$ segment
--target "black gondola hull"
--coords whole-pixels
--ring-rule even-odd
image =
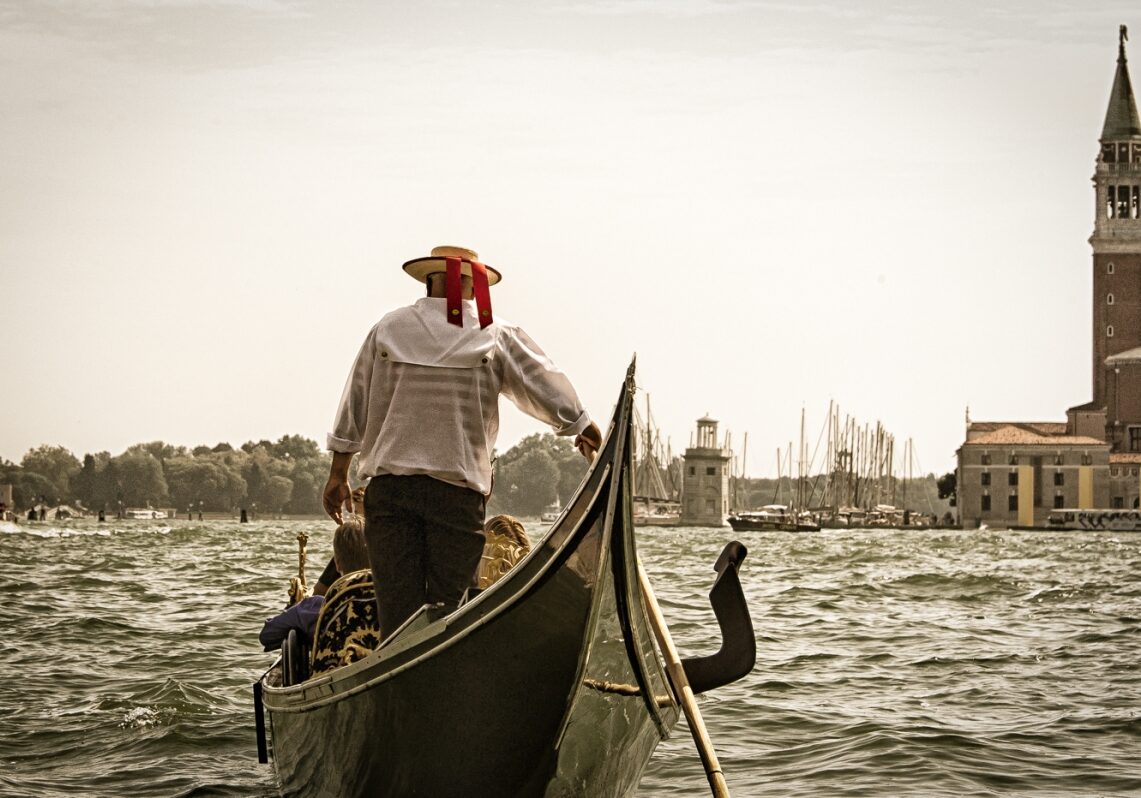
[[[364,660],[294,687],[275,687],[263,680],[262,698],[269,720],[274,761],[283,794],[291,796],[622,796],[632,791],[656,746],[676,722],[678,711],[648,629],[637,579],[630,499],[629,432],[632,380],[626,380],[605,444],[578,493],[537,549],[498,583],[446,618],[400,633]]]

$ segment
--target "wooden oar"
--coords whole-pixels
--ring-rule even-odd
[[[729,798],[730,794],[723,774],[680,658],[654,592],[639,558],[637,567],[640,586],[648,610],[651,623],[661,651],[666,661],[667,672],[680,699],[682,707],[708,778],[712,794],[718,798]]]
[[[678,695],[707,776],[712,793],[717,798],[730,798],[730,794],[722,771],[682,663],[655,595],[639,557],[637,567],[640,588],[648,610],[651,624],[661,652],[666,661],[667,673]],[[597,452],[597,446],[579,447],[580,437],[575,440],[576,447],[591,464]]]

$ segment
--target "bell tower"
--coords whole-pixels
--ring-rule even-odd
[[[1095,228],[1090,240],[1093,251],[1093,406],[1105,413],[1104,438],[1114,453],[1141,453],[1141,124],[1130,79],[1126,54],[1127,29],[1123,24],[1119,30],[1119,46],[1116,70],[1100,141],[1100,149],[1093,179],[1096,196]]]
[[[1095,228],[1090,240],[1093,252],[1093,406],[1104,408],[1117,404],[1114,394],[1119,393],[1120,367],[1106,362],[1141,346],[1141,124],[1131,84],[1126,55],[1127,28],[1123,24],[1119,30],[1119,47],[1116,70],[1100,140],[1100,149],[1093,178],[1096,196]],[[1107,440],[1113,443],[1114,414],[1111,410],[1107,422]]]

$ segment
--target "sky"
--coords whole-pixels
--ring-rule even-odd
[[[917,472],[951,471],[968,407],[974,420],[1064,420],[1065,409],[1091,399],[1092,172],[1117,56],[1118,24],[1140,23],[1126,2],[788,2],[784,0],[530,0],[325,3],[306,0],[0,0],[0,441],[0,457],[17,462],[35,445],[62,445],[79,455],[155,440],[188,446],[302,435],[324,442],[350,365],[368,329],[386,312],[423,294],[399,266],[442,243],[470,247],[505,277],[492,291],[496,314],[523,327],[570,376],[591,415],[607,420],[631,356],[661,434],[680,452],[705,414],[719,420],[748,476],[775,475],[777,451],[798,438],[802,409],[812,449],[830,406],[914,443]],[[503,400],[500,450],[543,428]]]

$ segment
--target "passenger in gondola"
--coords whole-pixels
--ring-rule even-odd
[[[325,599],[324,595],[311,595],[294,604],[276,616],[266,620],[258,639],[268,652],[279,648],[292,629],[297,629],[307,643],[311,642]],[[334,531],[333,542],[335,567],[342,574],[349,575],[369,568],[367,549],[364,537],[363,519],[358,516],[350,516]]]
[[[515,566],[531,549],[531,544],[522,523],[510,515],[498,515],[486,521],[484,528],[486,539],[478,573],[478,587],[482,590],[491,586]]]
[[[550,426],[557,435],[574,436],[576,447],[588,458],[601,445],[601,433],[582,405],[569,379],[521,328],[492,316],[489,287],[500,280],[500,273],[480,262],[476,252],[458,247],[436,247],[429,256],[405,262],[403,271],[426,285],[427,297],[384,316],[368,333],[347,380],[327,445],[334,457],[323,498],[326,511],[338,521],[349,498],[349,468],[354,454],[361,453],[356,470],[361,478],[370,478],[365,498],[366,535],[375,583],[382,634],[388,635],[426,603],[456,607],[465,590],[475,582],[485,542],[483,528],[486,498],[491,486],[491,457],[499,427],[498,396],[504,394],[526,413]]]
[[[325,596],[330,586],[343,574],[337,567],[335,556],[330,558],[326,566],[312,590],[312,596]],[[364,513],[364,497],[365,489],[363,485],[352,491],[352,510],[353,514],[363,519]],[[368,567],[367,563],[360,567]]]

